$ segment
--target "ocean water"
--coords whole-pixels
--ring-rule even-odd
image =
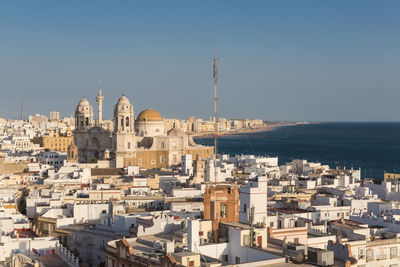
[[[400,173],[400,123],[323,123],[319,124],[312,124],[281,127],[269,132],[253,133],[219,137],[219,152],[232,155],[241,154],[279,156],[279,164],[283,164],[294,159],[300,159],[327,164],[331,167],[362,168],[362,178],[383,178],[384,172],[393,172]],[[199,138],[194,140],[200,144],[213,145],[213,138]]]

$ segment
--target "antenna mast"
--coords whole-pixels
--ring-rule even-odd
[[[216,52],[215,51],[214,58],[213,70],[214,90],[214,147],[214,155],[215,159],[216,159],[218,152],[218,128],[218,124],[217,115],[218,117],[217,110],[217,103],[218,99],[217,94],[217,88],[218,76],[217,78],[218,73],[217,64],[218,64],[218,60],[216,56]]]
[[[216,162],[218,151],[218,121],[217,116],[218,118],[217,107],[217,103],[218,99],[217,94],[218,71],[217,67],[218,63],[218,60],[216,56],[216,52],[215,50],[214,56],[213,71],[214,91],[214,163],[215,175],[214,180],[216,183],[217,179],[217,169]]]

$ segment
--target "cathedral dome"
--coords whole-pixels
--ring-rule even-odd
[[[114,111],[114,116],[116,116],[118,114],[125,114],[133,112],[133,104],[132,106],[128,98],[124,95],[122,96],[121,96],[115,106]]]
[[[89,107],[91,106],[89,102],[86,98],[82,98],[79,103],[78,106],[81,107]]]
[[[92,107],[88,100],[86,98],[82,98],[79,103],[76,109],[77,112],[86,113],[90,113],[92,111]]]
[[[122,97],[120,97],[117,103],[117,106],[126,105],[130,105],[130,101],[129,100],[124,94]]]
[[[150,108],[141,112],[138,116],[136,120],[137,121],[163,121],[163,119],[160,113]]]

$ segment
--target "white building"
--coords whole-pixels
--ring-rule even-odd
[[[192,155],[190,154],[186,154],[182,156],[182,170],[184,174],[189,176],[193,175],[193,162]]]
[[[252,208],[254,208],[254,224],[261,223],[266,223],[267,215],[267,177],[263,176],[259,176],[253,180],[249,180],[247,184],[239,188],[240,198],[240,203],[239,218],[240,222],[245,223],[249,223],[248,220]]]
[[[54,167],[59,168],[63,166],[64,166],[65,161],[67,158],[67,153],[63,152],[55,151],[43,151],[42,153],[41,151],[39,158],[39,162],[42,164],[54,166]]]

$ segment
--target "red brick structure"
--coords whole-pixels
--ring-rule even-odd
[[[214,242],[218,242],[218,231],[220,222],[224,223],[229,222],[239,222],[239,191],[237,185],[225,184],[223,185],[215,185],[207,187],[205,191],[204,198],[204,220],[213,220],[212,226],[213,232]]]

